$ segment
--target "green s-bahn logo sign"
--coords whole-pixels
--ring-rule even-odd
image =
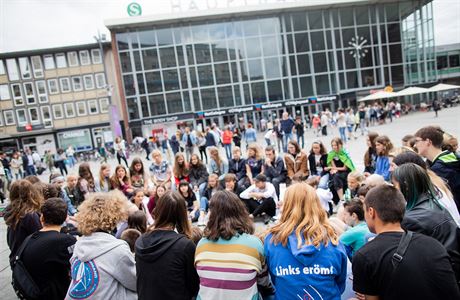
[[[140,16],[142,13],[142,9],[140,4],[135,2],[131,2],[127,7],[127,12],[129,16]]]

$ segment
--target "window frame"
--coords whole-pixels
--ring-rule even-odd
[[[16,125],[16,121],[15,117],[14,112],[13,110],[4,110],[3,113],[4,120],[5,122],[5,126],[9,126]],[[8,119],[6,115],[7,113],[11,115],[10,116],[12,120],[12,122],[7,122]]]
[[[4,101],[11,100],[12,98],[11,96],[9,84],[5,83],[6,84],[0,84],[0,101]],[[2,98],[2,94],[1,92],[2,90],[6,91],[8,94],[8,98]],[[2,89],[2,87],[6,87],[6,89]]]
[[[100,50],[101,49],[91,49],[91,60],[93,64],[102,64],[102,54]],[[98,52],[99,53],[98,55],[94,55],[94,52]],[[95,59],[95,57],[98,57],[98,60]]]
[[[56,69],[56,63],[53,55],[51,54],[46,54],[44,55],[43,56],[43,61],[45,70],[52,70]],[[52,66],[47,66],[47,59],[49,63],[50,62],[49,60],[50,58],[52,62]]]
[[[92,74],[88,74],[83,76],[83,81],[84,89],[87,90],[91,90],[95,89],[95,87],[94,78]],[[91,79],[91,86],[89,87],[87,87],[87,84],[86,79],[89,78]]]
[[[10,85],[11,93],[13,100],[14,106],[24,106],[25,104],[24,97],[24,93],[22,89],[22,85],[19,83],[14,83]],[[14,86],[18,86],[21,94],[21,96],[15,96],[14,90]],[[17,100],[21,100],[21,104],[20,102],[18,105]]]
[[[0,75],[5,75],[6,73],[6,67],[5,69],[4,61],[2,60],[0,60]]]
[[[31,56],[31,61],[32,71],[35,78],[43,78],[44,76],[43,64],[42,59],[40,55],[34,55],[36,56]],[[34,65],[34,60],[37,59],[38,57],[39,66],[40,64],[39,68]]]
[[[76,110],[77,116],[86,116],[88,113],[86,103],[85,101],[78,101],[75,106]],[[80,107],[78,106],[83,105],[84,109],[84,113],[80,113]]]
[[[21,78],[25,80],[29,80],[32,79],[32,68],[28,57],[20,57],[19,59],[18,57],[19,69],[21,74]],[[27,68],[29,70],[24,70],[23,68]],[[21,63],[25,61],[25,64]],[[24,76],[27,74],[29,76]]]
[[[21,109],[16,109],[16,118],[18,126],[20,126],[27,125],[28,123],[28,117],[27,112],[25,108],[19,108]],[[26,122],[20,122],[19,113],[19,112],[23,112],[24,113],[25,121]]]
[[[89,115],[94,115],[99,114],[99,112],[98,101],[95,99],[90,99],[92,100],[88,100],[88,102],[87,106]],[[90,106],[93,102],[95,106],[95,112],[91,112],[91,106]]]
[[[59,83],[57,78],[51,78],[53,79],[48,79],[47,82],[48,90],[49,94],[59,94],[60,90],[59,87]],[[50,82],[55,82],[56,91],[54,92],[53,92],[51,87],[50,86]]]
[[[82,77],[80,76],[73,76],[71,77],[72,85],[72,89],[74,92],[78,92],[83,91],[83,84]],[[80,88],[78,90],[76,87],[75,81],[73,80],[78,79],[80,80],[79,86],[80,84]]]
[[[106,82],[104,73],[98,73],[94,74],[95,78],[95,84],[97,89],[105,88],[107,86],[107,82]],[[102,80],[104,84],[102,85],[103,86],[99,85],[99,81],[98,78],[99,76]]]
[[[30,122],[31,125],[36,125],[41,123],[40,118],[40,111],[38,107],[34,106],[35,107],[28,107],[28,115]],[[35,121],[32,120],[32,115],[31,111],[33,110],[36,110],[36,114],[38,119]]]
[[[44,105],[46,106],[40,106],[40,111],[43,123],[45,128],[48,128],[53,127],[52,111],[50,106],[48,105]],[[50,118],[45,118],[45,115],[44,110],[47,109],[49,114]],[[47,122],[49,122],[49,125],[47,125]]]
[[[33,105],[37,103],[36,95],[33,82],[24,82],[23,85],[24,90],[23,90],[27,105]],[[26,86],[26,85],[30,85],[32,89],[32,95],[29,95],[25,92],[27,91]],[[31,99],[33,99],[33,102],[28,101]]]
[[[56,104],[52,105],[52,110],[54,119],[63,119],[64,117],[63,107],[62,104]],[[61,116],[59,117],[56,116],[56,108],[60,108]]]
[[[61,93],[68,93],[72,91],[72,86],[70,80],[70,78],[68,77],[61,77],[60,79],[59,77],[59,81],[60,89]],[[64,90],[63,87],[62,81],[63,83],[63,81],[67,81],[68,83],[68,90]]]
[[[65,53],[56,53],[55,56],[56,67],[59,69],[67,68],[68,65],[67,62]],[[64,60],[60,62],[62,63],[62,62],[64,63],[60,65],[59,59],[63,59]]]
[[[81,50],[80,52],[79,50],[79,55],[80,63],[82,66],[89,65],[91,64],[91,60],[89,51],[87,50]],[[85,61],[86,60],[82,59],[82,55],[85,54],[86,52],[87,62],[86,64]]]
[[[79,66],[79,56],[77,51],[72,51],[67,53],[67,58],[69,67],[74,67]],[[69,57],[74,56],[75,60],[75,64],[71,64],[71,58]]]
[[[20,80],[20,69],[19,69],[17,60],[14,58],[9,58],[11,59],[6,59],[6,67],[8,75],[8,79],[11,81],[16,81]],[[13,64],[12,62],[14,62],[14,66]]]
[[[37,80],[39,81],[35,81],[36,94],[37,94],[39,104],[40,103],[46,103],[48,102],[48,98],[46,82],[45,80]],[[44,93],[40,93],[39,84],[43,83],[41,84],[43,84]],[[45,99],[43,102],[42,99]]]
[[[101,98],[99,99],[98,99],[100,111],[100,113],[107,113],[109,110],[109,105],[110,107],[109,100],[108,98]],[[108,104],[104,105],[102,103],[103,101],[107,103]],[[106,108],[108,109],[103,109],[104,106],[108,107]]]
[[[66,104],[65,102],[63,106],[64,108],[64,113],[67,119],[68,118],[74,118],[76,116],[76,112],[75,107],[73,102],[66,102]],[[68,105],[69,106],[72,108],[72,114],[68,114],[67,109]]]

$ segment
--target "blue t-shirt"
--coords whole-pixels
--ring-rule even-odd
[[[375,173],[384,177],[385,181],[389,181],[390,177],[390,164],[388,156],[378,156],[376,162],[375,168]]]
[[[345,245],[345,247],[350,254],[349,257],[351,258],[355,252],[367,243],[366,237],[370,232],[366,223],[366,222],[362,221],[357,225],[353,227],[349,227],[349,229],[344,232],[340,237],[340,241]]]

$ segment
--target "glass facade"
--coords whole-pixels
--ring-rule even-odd
[[[164,115],[224,109],[233,107],[301,99],[314,96],[343,94],[361,90],[377,89],[388,85],[401,86],[435,80],[435,64],[433,34],[432,7],[428,1],[400,1],[387,3],[316,10],[306,9],[248,18],[233,18],[216,21],[190,22],[185,21],[167,26],[153,26],[117,32],[116,37],[129,120],[132,121]]]

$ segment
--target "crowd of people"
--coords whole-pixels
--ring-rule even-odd
[[[426,126],[396,142],[387,136],[367,131],[366,120],[355,122],[366,136],[367,150],[363,158],[364,169],[359,170],[344,146],[353,136],[354,130],[348,135],[347,117],[356,115],[351,111],[338,111],[337,120],[340,136],[333,138],[329,146],[315,140],[307,151],[304,146],[304,139],[293,135],[303,128],[302,122],[287,115],[267,128],[275,133],[261,146],[252,124],[248,124],[237,140],[229,125],[221,133],[216,126],[207,128],[205,135],[186,127],[180,138],[179,147],[171,163],[161,148],[149,149],[147,156],[151,160],[147,166],[139,156],[127,161],[123,141],[118,138],[114,147],[119,164],[113,169],[104,162],[95,174],[87,162],[79,164],[77,174],[52,172],[46,184],[33,174],[15,177],[8,189],[9,203],[4,214],[14,287],[18,296],[27,299],[309,299],[460,299],[460,159],[455,138],[436,126]],[[274,127],[282,133],[277,143],[271,143],[272,137],[278,138]],[[16,163],[9,159],[10,168]]]

